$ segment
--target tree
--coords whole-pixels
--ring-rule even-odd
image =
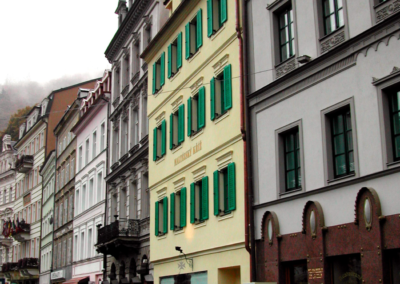
[[[25,120],[26,122],[26,115],[30,112],[33,107],[27,106],[26,107],[18,110],[13,114],[11,116],[6,129],[2,131],[0,131],[0,135],[1,139],[0,144],[2,144],[2,139],[5,134],[7,134],[11,135],[12,142],[13,141],[17,141],[19,137],[19,127]]]

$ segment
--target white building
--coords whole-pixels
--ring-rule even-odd
[[[253,272],[257,281],[281,283],[350,283],[400,283],[399,205],[400,159],[400,24],[399,16],[400,4],[398,0],[380,0],[360,1],[346,0],[278,1],[247,1],[248,30],[249,92],[248,98],[249,112],[248,137],[250,141],[254,210]]]
[[[80,110],[80,119],[71,130],[76,136],[77,147],[75,185],[75,200],[73,226],[73,257],[72,278],[87,278],[97,284],[102,280],[103,256],[95,251],[95,245],[97,238],[97,225],[104,225],[105,209],[105,183],[104,178],[107,172],[107,126],[108,102],[111,85],[110,71],[105,71],[102,80],[97,82],[93,90],[86,90],[88,96],[81,101]],[[79,92],[85,92],[85,89]]]

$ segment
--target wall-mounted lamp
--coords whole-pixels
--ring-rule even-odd
[[[176,252],[177,251],[184,255],[185,259],[189,266],[190,268],[191,266],[192,270],[193,272],[193,268],[194,262],[192,258],[187,258],[186,254],[183,251],[181,247],[177,246],[175,248]]]

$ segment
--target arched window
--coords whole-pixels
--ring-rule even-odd
[[[109,276],[110,280],[115,280],[116,278],[116,267],[114,263],[112,263],[111,268],[110,274]]]
[[[129,278],[131,279],[135,277],[136,277],[136,263],[134,258],[132,258],[130,263],[129,272]]]
[[[125,265],[124,261],[121,261],[119,273],[119,276],[120,280],[125,278]]]

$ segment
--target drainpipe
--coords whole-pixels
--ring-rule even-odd
[[[244,195],[245,202],[244,206],[245,216],[245,248],[250,254],[250,281],[254,281],[255,277],[254,268],[255,268],[254,255],[254,245],[251,239],[252,244],[250,247],[250,238],[254,235],[249,233],[253,231],[253,217],[251,205],[252,203],[252,191],[249,187],[249,178],[248,174],[249,170],[248,156],[250,143],[248,145],[246,130],[250,129],[248,120],[245,119],[246,115],[245,96],[248,92],[247,51],[246,45],[243,41],[246,43],[247,29],[246,5],[244,0],[241,1],[242,5],[240,6],[240,0],[236,0],[236,33],[239,44],[240,83],[240,129],[242,134],[244,159]],[[242,20],[243,32],[241,29],[240,22],[240,7],[242,12]]]

